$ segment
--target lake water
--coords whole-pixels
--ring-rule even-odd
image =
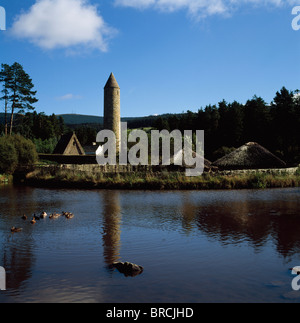
[[[300,264],[300,189],[247,190],[227,191],[164,191],[56,190],[9,186],[0,186],[0,265],[6,269],[6,291],[0,291],[0,302],[87,302],[110,303],[177,303],[221,302],[300,302],[300,292],[292,289],[291,283],[294,278],[289,268]],[[75,218],[68,220],[63,217],[53,220],[46,218],[33,225],[21,219],[22,214],[32,215],[44,211],[48,213],[66,211],[74,212]],[[126,277],[117,270],[108,267],[113,261],[128,261],[144,266],[144,273],[135,277]],[[11,226],[22,227],[23,232],[11,234]]]

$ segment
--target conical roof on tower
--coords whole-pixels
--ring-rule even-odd
[[[120,88],[117,82],[113,73],[111,73],[109,78],[104,88]]]

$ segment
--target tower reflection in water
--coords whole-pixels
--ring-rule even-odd
[[[121,239],[121,225],[122,219],[120,203],[120,199],[119,192],[113,191],[104,191],[103,194],[103,240],[104,258],[105,262],[109,265],[114,262],[119,261],[120,257]]]

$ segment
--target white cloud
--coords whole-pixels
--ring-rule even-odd
[[[103,51],[107,51],[107,39],[115,33],[115,30],[107,26],[102,17],[98,12],[96,6],[89,4],[87,0],[36,0],[36,3],[30,8],[28,12],[22,13],[16,18],[12,27],[12,32],[16,37],[29,39],[31,42],[44,49],[67,48],[91,48]]]
[[[196,17],[200,17],[218,14],[228,14],[232,13],[235,9],[242,5],[249,4],[260,6],[273,6],[292,5],[296,4],[299,0],[115,0],[115,5],[119,6],[130,7],[140,9],[144,9],[153,8],[157,10],[168,12],[172,12],[180,10],[187,10],[192,16]]]
[[[150,7],[156,3],[156,0],[117,0],[114,2],[118,5],[127,7],[131,7],[141,9],[145,9]]]
[[[62,101],[75,99],[79,99],[83,98],[79,95],[69,94],[67,94],[56,98],[56,100]]]

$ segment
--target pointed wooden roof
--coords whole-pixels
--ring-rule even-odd
[[[68,155],[85,155],[84,149],[82,147],[75,133],[71,132],[62,136],[54,150],[53,154]]]
[[[111,73],[109,78],[105,86],[105,88],[120,88],[117,82],[113,73]]]

